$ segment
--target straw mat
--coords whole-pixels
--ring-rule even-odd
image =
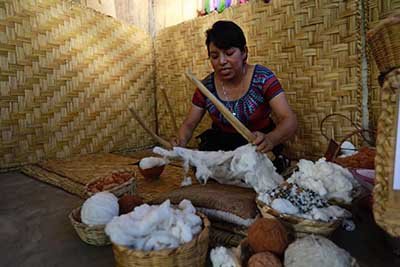
[[[137,181],[137,189],[136,193],[141,197],[147,202],[155,199],[167,193],[177,189],[181,187],[181,183],[184,177],[184,176],[191,176],[193,184],[198,184],[193,171],[189,171],[189,173],[185,175],[183,168],[179,166],[167,165],[164,170],[159,179],[155,180],[144,179],[138,170],[136,173]]]
[[[136,159],[108,153],[104,153],[100,154],[91,154],[78,156],[67,159],[56,159],[39,162],[38,164],[28,165],[25,166],[20,170],[24,173],[41,181],[54,185],[83,198],[87,197],[85,190],[85,186],[91,181],[105,176],[116,171],[125,171],[134,172],[136,171],[135,166],[129,164],[137,161]]]
[[[110,153],[92,154],[78,156],[67,159],[56,159],[44,161],[37,164],[24,166],[22,172],[37,179],[56,186],[86,199],[85,186],[91,181],[103,177],[115,171],[130,171],[135,173],[136,183],[136,193],[146,201],[152,200],[160,195],[179,188],[184,176],[185,176],[183,169],[178,162],[173,162],[166,166],[159,179],[155,180],[148,180],[143,178],[138,169],[137,163],[144,157],[153,155],[149,150],[131,153],[129,157]],[[192,176],[192,182],[197,183],[192,171],[185,175]]]
[[[134,163],[137,160],[127,157],[125,157],[109,153],[102,153],[100,154],[92,154],[76,156],[69,159],[57,159],[40,162],[36,165],[42,168],[57,175],[65,177],[79,184],[85,185],[89,182],[97,178],[103,177],[115,171],[124,170],[134,171],[135,170],[134,166],[128,164]]]

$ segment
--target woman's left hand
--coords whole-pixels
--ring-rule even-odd
[[[256,150],[263,153],[266,153],[270,151],[274,148],[274,146],[273,142],[269,139],[267,135],[261,132],[257,131],[252,133],[256,136],[255,141],[254,139],[253,144],[257,146]]]

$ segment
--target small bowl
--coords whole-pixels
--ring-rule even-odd
[[[144,177],[145,178],[151,180],[155,180],[159,178],[165,167],[165,163],[164,165],[161,165],[149,168],[143,169],[139,166],[139,170],[140,172]]]

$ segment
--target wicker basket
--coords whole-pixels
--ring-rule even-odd
[[[262,202],[257,199],[257,205],[263,217],[268,218],[276,218],[280,220],[296,237],[301,237],[310,234],[314,234],[326,236],[330,236],[339,226],[341,224],[341,220],[335,220],[331,222],[326,222],[314,220],[311,220],[291,215],[279,213],[279,212]]]
[[[367,32],[367,39],[373,55],[379,69],[381,73],[387,73],[392,69],[396,67],[400,67],[400,12],[397,12],[383,20],[374,28]]]
[[[193,238],[193,240],[175,249],[167,249],[156,251],[142,251],[130,249],[124,246],[117,245],[113,243],[113,252],[117,267],[161,267],[170,267],[174,266],[179,267],[185,267],[189,266],[194,267],[199,266],[205,266],[208,249],[209,239],[209,234],[210,222],[205,215],[198,213],[202,217],[203,223],[203,229],[197,237]]]
[[[342,144],[354,136],[358,136],[362,138],[363,142],[367,143],[368,146],[375,147],[375,140],[376,132],[372,130],[363,129],[358,126],[348,117],[342,114],[338,113],[329,114],[322,119],[320,123],[320,131],[321,135],[325,137],[325,139],[329,142],[327,150],[324,156],[327,161],[331,161],[337,163],[336,160],[338,156],[341,149]],[[339,117],[343,118],[349,122],[350,122],[354,129],[353,131],[346,135],[339,141],[329,137],[325,132],[326,130],[324,124],[330,117]],[[346,167],[348,166],[343,166]]]
[[[115,196],[120,197],[124,195],[125,194],[134,195],[136,190],[136,185],[135,174],[134,172],[130,174],[133,176],[127,181],[106,190],[104,190],[114,194]],[[97,178],[89,182],[85,187],[86,196],[89,197],[95,194],[97,192],[91,192],[88,188],[94,183],[104,178],[102,176],[101,178]]]
[[[81,240],[88,244],[98,246],[103,246],[111,244],[109,237],[105,233],[104,228],[105,230],[105,225],[90,226],[86,224],[81,221],[81,206],[71,211],[69,215],[70,221]]]

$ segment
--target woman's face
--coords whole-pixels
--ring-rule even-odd
[[[215,72],[221,80],[229,80],[234,78],[242,73],[244,61],[246,57],[246,51],[241,51],[238,47],[233,47],[226,49],[219,49],[211,42],[209,46],[210,56],[210,61]]]

